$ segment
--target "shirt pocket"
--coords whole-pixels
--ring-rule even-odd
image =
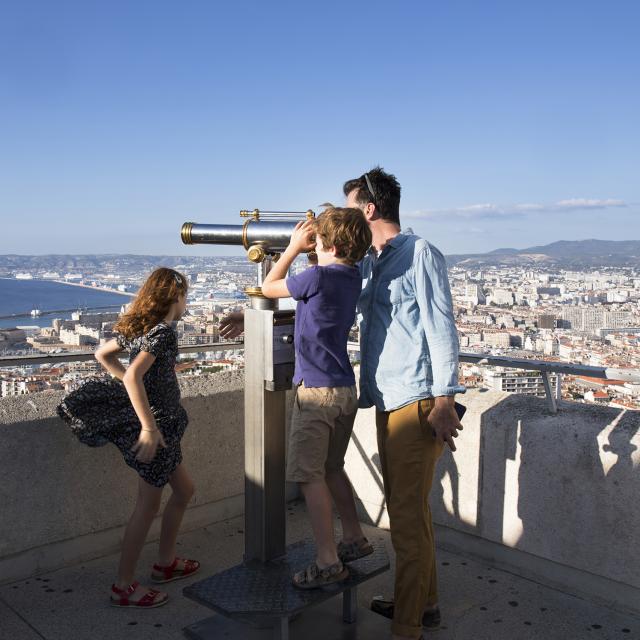
[[[376,291],[376,301],[385,304],[396,305],[408,300],[414,298],[413,291],[410,285],[405,277],[400,276],[395,278],[387,279],[379,281]]]

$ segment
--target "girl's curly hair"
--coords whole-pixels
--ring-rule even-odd
[[[162,267],[153,271],[139,290],[136,297],[130,307],[119,319],[115,326],[114,330],[131,340],[146,333],[166,317],[173,303],[178,301],[179,296],[186,295],[188,288],[186,277],[173,269]]]

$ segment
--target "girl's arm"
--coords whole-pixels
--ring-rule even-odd
[[[143,462],[150,462],[155,456],[158,446],[166,447],[162,434],[158,429],[151,409],[143,381],[144,376],[155,360],[157,356],[145,351],[141,351],[126,370],[122,378],[123,382],[135,411],[140,421],[142,426],[139,438],[132,451],[137,452],[137,459]]]
[[[115,339],[111,339],[96,350],[95,355],[96,360],[115,378],[122,380],[126,370],[125,368],[116,355],[124,350],[120,347]]]
[[[314,233],[314,220],[307,220],[297,224],[291,238],[288,246],[279,259],[272,267],[262,284],[262,294],[268,298],[285,298],[291,295],[286,284],[286,276],[289,268],[298,255],[305,251],[313,249],[315,243],[312,237]]]

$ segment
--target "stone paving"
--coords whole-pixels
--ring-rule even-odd
[[[440,592],[443,621],[440,629],[424,635],[427,640],[640,640],[640,619],[625,615],[497,569],[463,556],[440,550],[438,554]],[[25,580],[0,586],[0,640],[165,640],[183,638],[182,628],[209,616],[212,612],[181,596],[181,592],[188,580],[171,583],[165,587],[172,599],[168,606],[146,611],[117,610],[108,605],[108,591],[117,563],[117,556],[108,556]],[[241,562],[243,547],[243,520],[238,518],[182,534],[179,541],[181,555],[201,559],[203,566],[202,573],[195,580]],[[289,543],[311,536],[303,505],[288,506]],[[393,572],[387,572],[359,588],[359,604],[365,607],[374,594],[390,594]],[[367,535],[376,544],[386,544],[393,558],[388,532],[367,526]],[[154,560],[155,544],[145,546],[140,567],[150,567]],[[380,618],[380,638],[390,638],[387,620]],[[340,610],[340,601],[336,598],[336,616]]]

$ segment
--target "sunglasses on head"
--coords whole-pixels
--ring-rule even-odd
[[[368,173],[365,173],[364,176],[365,182],[366,180],[367,187],[372,197],[372,201],[375,205],[376,198],[376,194],[369,177]]]

